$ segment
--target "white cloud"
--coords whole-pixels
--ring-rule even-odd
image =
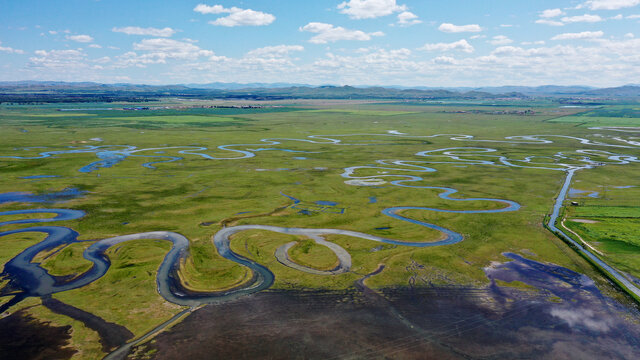
[[[44,50],[35,50],[35,57],[30,57],[28,66],[34,67],[61,69],[75,69],[86,68],[87,66],[84,62],[86,55],[85,53],[78,49],[70,49],[66,50],[52,50],[48,51]]]
[[[624,19],[624,16],[621,14],[619,14],[615,16],[608,18],[611,20],[620,20]]]
[[[426,44],[418,50],[435,51],[444,51],[457,50],[462,51],[467,53],[471,53],[474,51],[474,47],[468,43],[465,39],[463,39],[458,41],[450,43],[442,43]]]
[[[204,4],[198,4],[193,10],[196,12],[203,14],[218,14],[227,13],[228,15],[209,22],[209,24],[220,26],[232,27],[239,26],[262,26],[271,24],[276,19],[274,15],[250,9],[244,9],[236,7],[225,8],[221,5],[215,5],[211,6]]]
[[[503,35],[497,35],[499,36],[494,36],[491,41],[488,41],[493,45],[506,45],[511,43],[514,41]]]
[[[552,9],[550,10],[545,10],[540,14],[540,18],[535,21],[536,24],[540,24],[554,26],[562,26],[566,24],[583,22],[592,23],[604,21],[604,19],[598,15],[586,14],[568,17],[568,16],[563,17],[560,19],[554,19],[564,13],[562,11],[558,12],[559,9]],[[546,14],[545,12],[550,12]]]
[[[176,40],[163,38],[156,38],[152,39],[144,39],[138,43],[133,43],[133,50],[144,51],[155,53],[161,53],[166,55],[166,57],[175,58],[195,58],[201,56],[209,56],[213,55],[213,52],[208,50],[204,50],[197,46],[189,42],[184,42]]]
[[[15,49],[10,47],[6,47],[0,46],[0,52],[5,52],[19,54],[24,54],[24,51],[19,49]]]
[[[397,12],[402,12],[407,10],[406,5],[398,5],[395,0],[351,0],[343,2],[337,6],[341,13],[349,15],[350,18],[355,19],[364,19],[375,18],[388,15]]]
[[[398,18],[397,24],[400,26],[409,26],[421,23],[422,21],[418,19],[418,16],[413,13],[408,11],[405,11],[397,15],[397,20]]]
[[[88,35],[68,35],[65,37],[69,40],[70,40],[82,43],[88,43],[93,41],[94,40],[93,37],[92,37]]]
[[[511,24],[500,24],[499,27],[504,28],[510,28],[514,26]]]
[[[107,56],[106,56],[93,60],[93,62],[98,63],[104,64],[107,63],[111,62],[111,58]]]
[[[196,82],[222,81],[233,82],[255,82],[257,77],[266,82],[295,82],[304,77],[306,82],[315,84],[322,83],[337,83],[352,84],[363,78],[358,74],[362,65],[354,62],[367,62],[366,70],[386,74],[401,71],[407,57],[411,55],[411,51],[407,49],[388,50],[370,49],[358,56],[342,56],[329,53],[313,62],[301,65],[295,63],[287,57],[253,57],[248,54],[241,58],[228,58],[221,61],[210,61],[195,63],[185,63],[173,72],[175,78],[182,82],[186,77],[195,78]],[[353,72],[354,78],[346,74]],[[393,68],[391,64],[396,64]]]
[[[194,11],[203,14],[217,14],[230,12],[229,9],[224,8],[222,5],[215,5],[211,6],[204,4],[199,4],[192,10]]]
[[[481,86],[486,83],[507,84],[516,82],[534,85],[583,83],[595,86],[614,86],[628,82],[628,78],[640,78],[640,39],[608,38],[603,37],[584,42],[557,42],[552,46],[501,46],[487,54],[483,53],[477,56],[460,52],[460,59],[457,52],[445,53],[433,52],[435,58],[429,58],[429,53],[418,52],[414,54],[408,49],[385,49],[373,46],[360,49],[336,49],[309,62],[293,57],[299,53],[294,49],[286,55],[286,48],[279,50],[262,50],[236,58],[220,56],[204,56],[193,60],[173,61],[167,71],[155,78],[148,72],[130,73],[134,81],[165,83],[169,81],[178,83],[191,82],[203,83],[214,81],[237,82],[298,82],[301,77],[309,84],[384,84],[395,83],[408,86],[431,84],[435,86]],[[104,64],[105,71],[113,69],[124,59],[114,58],[113,62]],[[99,71],[85,71],[83,77],[101,76]],[[139,55],[131,57],[137,61],[143,55],[142,51],[136,51]],[[33,75],[53,74],[49,70]],[[66,74],[59,71],[54,74]]]
[[[48,31],[48,33],[52,35],[55,35],[59,32],[52,30]]]
[[[227,16],[208,22],[213,25],[230,27],[241,26],[262,26],[271,24],[275,20],[275,16],[262,12],[249,9],[233,12]]]
[[[413,70],[413,63],[406,60],[411,54],[410,49],[403,48],[391,50],[379,49],[355,57],[351,56],[341,56],[330,53],[326,54],[326,58],[315,61],[313,65],[315,71],[321,72],[334,73],[349,70],[359,73],[362,70],[364,75],[368,72],[373,73],[377,72],[391,74],[400,71],[409,69]]]
[[[600,38],[605,34],[601,31],[597,31],[593,32],[589,31],[577,33],[565,33],[557,35],[551,38],[551,40],[586,40]]]
[[[236,59],[232,58],[213,56],[208,59],[212,62],[218,64],[218,66],[223,66],[232,71],[246,72],[247,71],[256,71],[256,69],[260,69],[265,72],[275,73],[273,72],[285,73],[292,71],[298,67],[294,62],[295,59],[291,57],[291,53],[303,51],[305,47],[298,45],[277,45],[275,46],[268,46],[252,50],[246,53],[244,57]]]
[[[539,40],[540,41],[527,42],[527,41],[520,43],[523,45],[544,45],[545,43],[545,41]]]
[[[162,28],[162,29],[150,27],[145,28],[134,26],[128,26],[126,27],[116,27],[112,28],[112,32],[118,32],[123,33],[129,35],[142,35],[160,37],[170,37],[177,31],[169,27]]]
[[[385,33],[379,32],[367,33],[357,30],[346,29],[342,27],[337,27],[331,24],[316,22],[311,22],[304,26],[299,28],[299,30],[318,34],[311,38],[309,41],[316,44],[323,44],[343,40],[347,40],[368,41],[374,36],[383,36]]]
[[[434,57],[433,61],[435,64],[446,65],[454,65],[457,63],[455,59],[455,58],[450,57],[446,56],[440,56],[435,58]]]
[[[564,17],[561,19],[563,23],[571,23],[582,22],[586,22],[590,23],[603,21],[603,19],[598,15],[585,14],[583,15],[568,17]]]
[[[252,50],[247,53],[247,56],[256,57],[270,57],[285,56],[292,52],[296,52],[303,51],[305,47],[298,45],[278,45],[276,46],[268,46]]]
[[[630,15],[625,18],[627,19],[640,19],[640,14],[632,14],[634,15]]]
[[[539,16],[542,18],[547,18],[545,19],[557,17],[565,14],[561,9],[557,8],[553,9],[548,9],[541,12]]]
[[[87,46],[90,48],[96,48],[98,49],[103,47],[98,44],[91,44]]]
[[[632,33],[627,33],[623,36],[626,38],[631,39],[629,38],[633,38],[636,36]]]
[[[213,51],[202,49],[193,43],[164,38],[155,38],[151,39],[144,39],[141,41],[133,44],[133,51],[125,53],[119,57],[118,67],[136,66],[143,67],[148,64],[167,63],[167,60],[196,60],[202,57],[212,57],[215,55]],[[140,55],[138,52],[142,52]]]
[[[390,50],[371,47],[367,49],[338,50],[352,53],[349,55],[330,52],[310,63],[290,63],[286,57],[265,58],[204,58],[198,61],[179,63],[160,80],[174,79],[178,82],[192,81],[199,82],[217,81],[238,82],[295,82],[302,78],[310,84],[332,83],[337,84],[375,84],[396,83],[409,86],[415,86],[427,83],[437,86],[481,86],[486,83],[507,84],[516,82],[534,85],[584,83],[596,86],[613,86],[628,82],[628,78],[640,78],[640,39],[609,39],[605,37],[584,42],[527,48],[512,46],[500,46],[490,53],[474,57],[468,56],[457,58],[448,54],[431,59],[422,59],[424,55],[414,55],[407,49]]]
[[[474,32],[478,32],[482,31],[482,29],[478,24],[460,25],[456,25],[449,23],[443,23],[439,26],[438,30],[448,33]]]
[[[564,23],[559,21],[546,19],[539,19],[535,21],[536,24],[540,24],[554,26],[563,26],[564,24]]]
[[[18,54],[24,54],[24,51],[20,49],[15,49],[10,47],[6,47],[0,46],[0,51],[1,52],[13,53]],[[0,42],[0,45],[1,45],[2,42]]]
[[[578,6],[577,8],[581,8],[585,7],[594,10],[615,10],[623,8],[633,7],[640,4],[640,0],[590,0]]]

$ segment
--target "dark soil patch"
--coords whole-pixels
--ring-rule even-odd
[[[21,310],[7,317],[0,319],[0,359],[6,360],[55,359],[68,359],[77,351],[71,348],[65,348],[68,344],[71,337],[71,326],[56,326],[52,325],[48,322],[42,322],[35,319],[25,311]]]
[[[99,334],[102,346],[102,350],[107,353],[125,343],[135,335],[125,327],[114,323],[108,322],[97,316],[85,311],[64,303],[56,299],[49,297],[42,297],[43,305],[53,312],[67,316],[71,318],[82,322],[87,327],[95,331]]]

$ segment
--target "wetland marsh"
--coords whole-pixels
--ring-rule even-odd
[[[469,356],[474,345],[459,343],[469,331],[450,324],[478,322],[479,329],[495,324],[507,333],[513,316],[536,329],[531,336],[540,340],[559,330],[568,341],[545,340],[540,358],[599,335],[620,346],[602,346],[601,354],[636,355],[640,318],[634,300],[622,290],[635,294],[633,277],[640,270],[633,256],[591,255],[614,271],[602,272],[542,225],[558,232],[561,220],[592,244],[597,231],[615,231],[597,223],[571,222],[571,218],[600,219],[585,206],[571,207],[569,201],[594,202],[607,186],[609,206],[624,206],[629,231],[616,236],[632,238],[639,205],[622,201],[640,194],[632,182],[640,172],[640,147],[627,132],[576,126],[557,117],[559,109],[540,106],[527,116],[443,112],[456,109],[456,105],[356,104],[334,109],[308,103],[255,109],[201,109],[128,112],[107,110],[103,104],[88,104],[69,114],[46,105],[0,107],[0,231],[2,274],[0,305],[6,320],[21,325],[19,318],[49,322],[52,332],[69,326],[71,357],[135,357],[142,353],[159,358],[175,358],[185,350],[173,342],[183,343],[190,332],[202,327],[201,337],[217,338],[224,327],[202,325],[207,321],[230,326],[247,343],[270,340],[273,349],[263,349],[263,356],[279,354],[285,344],[302,341],[293,329],[306,322],[318,321],[337,327],[350,316],[330,320],[322,311],[352,312],[355,324],[377,318],[369,333],[352,334],[355,343],[326,354],[310,344],[303,354],[334,357],[388,354],[398,345],[406,357],[417,356],[413,348],[453,358]],[[299,324],[272,304],[278,302],[315,309]],[[387,317],[398,336],[382,336],[383,352],[365,338],[378,335]],[[274,323],[283,336],[247,331],[246,323]],[[533,354],[524,342],[513,337],[514,357]],[[219,354],[256,355],[250,346],[242,353],[227,342]],[[428,306],[446,307],[450,317],[429,311],[415,318],[415,312]],[[440,294],[455,294],[461,299],[446,306]],[[569,288],[582,300],[576,304],[561,288]],[[436,318],[443,333],[424,326]],[[210,351],[205,345],[193,347],[194,356]],[[579,109],[562,109],[562,115],[578,116]],[[337,337],[326,336],[322,343],[337,345]],[[591,314],[588,322],[576,320],[576,314]],[[582,191],[565,199],[570,186]],[[472,320],[471,312],[480,310],[482,319]],[[470,315],[461,319],[452,314],[459,310]],[[524,311],[541,300],[544,305]],[[273,309],[255,316],[265,306]]]

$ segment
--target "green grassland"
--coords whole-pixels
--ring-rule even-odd
[[[591,127],[602,126],[640,126],[640,118],[607,117],[598,117],[576,116],[568,116],[551,120],[550,122],[558,123],[562,123],[573,124],[577,126]]]
[[[573,124],[576,126],[585,127],[610,126],[640,126],[640,110],[637,105],[618,105],[614,106],[599,107],[595,109],[582,109],[581,113],[574,115],[558,117],[548,121],[554,123]]]
[[[88,105],[77,113],[57,112],[58,105],[0,107],[0,155],[30,156],[46,149],[14,150],[26,147],[47,147],[48,151],[86,145],[131,145],[143,148],[182,146],[204,146],[212,157],[232,157],[241,155],[216,148],[225,144],[257,144],[236,149],[275,148],[309,152],[295,153],[273,150],[256,152],[256,157],[231,160],[211,160],[167,150],[163,155],[184,157],[176,162],[155,164],[156,170],[140,166],[150,158],[131,157],[114,166],[83,174],[78,169],[99,159],[92,153],[65,154],[45,159],[18,160],[0,158],[0,193],[15,191],[42,193],[73,187],[88,191],[84,197],[53,205],[14,203],[0,205],[0,211],[37,208],[49,206],[84,210],[85,218],[54,224],[74,228],[87,243],[74,244],[38,259],[54,275],[78,274],[92,265],[81,256],[84,248],[96,240],[119,235],[161,230],[179,232],[192,242],[178,274],[188,288],[205,291],[229,289],[248,280],[252,275],[243,267],[219,256],[210,239],[226,223],[352,230],[405,241],[438,241],[440,232],[384,216],[381,211],[390,206],[416,206],[446,209],[494,209],[504,205],[488,201],[456,202],[438,198],[438,190],[397,187],[387,184],[375,187],[346,185],[340,175],[346,167],[374,164],[376,160],[425,160],[413,154],[421,151],[464,146],[490,147],[513,159],[533,155],[546,156],[590,147],[569,139],[556,138],[552,144],[523,144],[453,141],[447,137],[421,138],[361,135],[342,138],[349,146],[280,140],[280,145],[259,144],[262,138],[302,139],[310,135],[343,134],[386,134],[390,129],[413,135],[468,134],[480,139],[502,140],[505,136],[539,134],[586,136],[594,132],[572,122],[558,122],[558,115],[570,115],[573,110],[538,107],[535,115],[456,113],[456,106],[395,103],[343,106],[337,109],[305,104],[261,109],[199,109],[139,111],[95,111]],[[424,181],[414,185],[455,187],[457,198],[495,198],[513,200],[523,205],[519,211],[487,214],[440,213],[422,210],[404,210],[403,216],[444,226],[464,235],[464,241],[455,245],[425,248],[386,245],[362,239],[333,235],[325,237],[346,249],[352,255],[352,272],[334,276],[320,276],[303,273],[280,264],[274,257],[275,249],[290,241],[300,242],[288,254],[302,265],[328,270],[336,265],[336,255],[307,238],[260,231],[241,232],[232,237],[231,249],[268,267],[275,275],[274,289],[345,289],[383,263],[386,269],[366,282],[372,288],[406,286],[412,274],[405,268],[414,261],[427,267],[435,284],[487,286],[483,269],[493,261],[507,261],[502,252],[519,252],[540,261],[552,262],[592,276],[607,293],[615,294],[598,273],[541,225],[564,179],[564,172],[482,165],[458,167],[448,164],[433,164],[437,172],[423,173]],[[57,294],[53,297],[126,327],[138,337],[179,312],[181,308],[164,300],[156,291],[155,272],[171,244],[165,241],[141,240],[122,244],[107,251],[112,266],[104,277],[83,288]],[[639,164],[578,171],[576,188],[598,191],[598,186],[633,185],[640,174]],[[638,233],[638,223],[627,219],[627,210],[639,189],[611,189],[607,191],[608,218],[627,221],[623,232],[616,232],[617,241],[636,247],[631,238]],[[26,233],[1,237],[0,260],[2,264],[43,238],[42,234]],[[321,200],[338,202],[344,213],[316,212],[306,215],[291,207],[293,202],[280,193],[311,203]],[[74,345],[91,355],[96,350],[89,330],[74,324]],[[617,228],[618,224],[591,230],[596,238]],[[36,316],[67,324],[43,309]],[[21,179],[31,175],[58,175],[58,178]],[[640,265],[630,260],[624,260],[626,272]],[[464,110],[487,110],[486,106],[464,105]],[[359,176],[376,175],[377,169],[357,172]],[[595,214],[576,214],[571,216],[597,219]],[[579,206],[570,211],[591,211],[589,206]],[[1,230],[18,229],[25,225],[9,225]]]
[[[573,187],[600,192],[597,198],[584,197],[574,198],[581,206],[566,207],[567,215],[565,225],[578,234],[586,241],[601,252],[603,259],[617,268],[640,279],[640,214],[640,187],[637,187],[637,176],[633,173],[621,171],[616,168],[606,172],[605,168],[595,169],[587,176],[578,176]],[[570,220],[577,219],[589,220],[588,223]]]
[[[289,255],[293,261],[302,265],[315,268],[322,270],[330,270],[336,267],[339,263],[336,255],[326,247],[315,243],[314,241],[308,240],[303,240],[289,251]]]

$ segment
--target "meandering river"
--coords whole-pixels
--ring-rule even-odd
[[[45,239],[26,249],[5,264],[3,275],[9,277],[11,288],[19,292],[13,300],[0,307],[0,313],[26,296],[47,296],[55,293],[83,287],[100,278],[108,271],[110,263],[105,251],[118,244],[139,239],[157,239],[171,242],[172,246],[159,267],[156,279],[159,294],[168,301],[193,308],[201,304],[220,302],[267,289],[274,283],[274,275],[268,268],[231,250],[230,242],[233,235],[243,231],[258,230],[308,237],[333,251],[339,260],[338,268],[328,271],[321,271],[297,264],[286,255],[293,243],[282,245],[275,254],[280,262],[295,269],[317,275],[338,274],[351,270],[351,258],[348,252],[337,244],[325,240],[325,235],[343,235],[393,245],[415,247],[427,247],[451,245],[463,240],[463,235],[442,226],[421,221],[402,215],[402,211],[413,210],[467,214],[511,212],[520,209],[520,204],[510,200],[491,198],[462,198],[450,197],[459,191],[451,187],[419,185],[425,180],[420,174],[437,171],[426,164],[477,165],[532,168],[565,172],[567,176],[555,204],[548,224],[549,228],[564,237],[638,296],[640,291],[635,285],[557,228],[555,224],[575,171],[608,165],[639,162],[636,156],[601,150],[575,150],[572,154],[560,153],[542,158],[535,156],[513,159],[499,154],[496,149],[476,147],[457,147],[423,151],[414,154],[428,160],[378,160],[376,165],[355,166],[344,169],[342,175],[347,185],[368,186],[387,183],[386,178],[393,178],[388,183],[394,186],[440,190],[439,198],[459,202],[487,201],[503,204],[503,207],[488,209],[447,209],[413,206],[394,206],[382,210],[383,214],[397,220],[414,224],[442,232],[444,239],[430,242],[414,242],[386,238],[360,232],[338,229],[316,229],[272,226],[255,224],[222,228],[213,237],[212,241],[218,253],[223,257],[250,269],[253,275],[249,282],[227,291],[194,293],[186,290],[175,275],[178,266],[187,253],[190,241],[181,234],[165,231],[156,231],[118,236],[96,241],[84,251],[83,256],[93,264],[90,269],[71,280],[64,281],[50,274],[33,260],[39,253],[77,242],[79,234],[68,227],[42,225],[0,232],[0,237],[19,233],[36,232],[47,234]],[[176,156],[143,155],[139,152],[176,150],[182,155],[193,155],[212,160],[243,159],[253,157],[257,151],[280,150],[291,152],[296,150],[273,148],[246,148],[263,145],[277,146],[286,140],[319,144],[346,145],[367,145],[363,143],[346,143],[337,138],[352,136],[427,138],[445,136],[453,140],[462,141],[526,144],[547,144],[552,142],[549,138],[577,141],[585,145],[623,149],[637,148],[636,144],[626,141],[621,144],[611,144],[575,137],[556,135],[533,135],[508,137],[503,140],[481,140],[469,135],[441,134],[426,136],[412,136],[392,133],[319,136],[310,136],[305,139],[262,139],[260,144],[235,144],[218,146],[218,150],[229,151],[239,155],[234,157],[214,157],[205,153],[208,148],[195,146],[175,146],[139,149],[133,146],[94,146],[42,152],[35,156],[2,156],[15,159],[38,159],[76,153],[95,153],[100,160],[82,167],[80,172],[88,172],[113,166],[131,156],[158,158],[158,161],[148,162],[142,165],[151,169],[155,163],[176,161],[183,158]],[[56,216],[33,219],[22,219],[0,222],[0,226],[67,221],[79,219],[87,214],[79,210],[43,208],[0,212],[0,216],[50,213]],[[377,175],[357,176],[361,169],[379,170]]]

